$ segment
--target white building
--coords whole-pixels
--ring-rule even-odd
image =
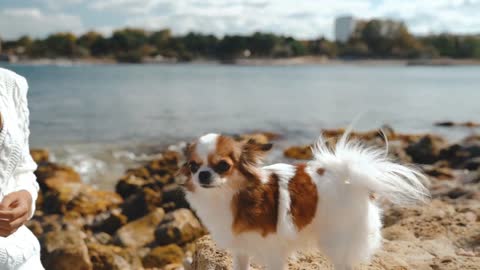
[[[354,31],[355,29],[356,24],[355,19],[351,16],[340,16],[342,17],[337,17],[335,20],[335,40],[339,42],[347,42]]]

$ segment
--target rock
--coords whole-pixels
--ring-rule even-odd
[[[265,144],[270,143],[272,140],[276,140],[282,137],[280,134],[271,132],[261,132],[257,133],[243,134],[235,137],[236,140],[245,142],[251,140],[255,141],[257,143],[261,144]]]
[[[133,220],[137,219],[162,206],[162,191],[156,191],[150,188],[146,187],[139,190],[134,194],[130,195],[121,206],[123,214],[128,217],[128,220]]]
[[[413,162],[417,163],[426,164],[432,164],[438,160],[440,151],[446,146],[446,142],[442,138],[435,136],[430,135],[426,135],[419,140],[415,142],[410,144],[405,150],[407,154],[411,156]]]
[[[479,127],[480,125],[480,123],[476,123],[471,121],[463,122],[443,121],[445,122],[437,122],[434,124],[435,126],[448,127],[458,126],[465,127]]]
[[[56,232],[66,230],[81,230],[85,225],[85,221],[83,218],[68,216],[62,216],[55,214],[51,214],[53,215],[48,215],[36,216],[31,220],[27,224],[27,225],[37,237],[41,237],[44,234],[51,232]]]
[[[37,181],[39,184],[42,191],[52,190],[62,186],[65,183],[80,183],[81,181],[80,175],[76,172],[70,167],[56,164],[50,162],[40,163],[35,173],[37,177]]]
[[[169,264],[181,264],[183,261],[184,253],[182,249],[178,246],[174,244],[169,244],[171,245],[157,247],[150,251],[143,259],[143,266],[147,268],[163,267]]]
[[[117,231],[115,238],[118,243],[124,246],[138,248],[146,245],[154,241],[155,237],[154,233],[156,228],[160,223],[164,217],[165,214],[162,208],[157,208],[146,216],[139,219],[126,224]]]
[[[438,122],[434,123],[435,126],[450,127],[454,126],[456,124],[452,121],[446,121],[442,122]]]
[[[162,154],[161,158],[154,160],[142,167],[128,170],[125,176],[118,181],[116,187],[116,192],[126,199],[131,195],[134,194],[144,187],[148,187],[154,190],[161,190],[162,187],[175,182],[174,176],[178,170],[178,165],[181,158],[179,153],[174,151],[168,151]]]
[[[175,151],[167,151],[163,153],[162,152],[162,157],[159,159],[154,160],[145,166],[152,175],[157,175],[161,177],[168,175],[174,175],[178,169],[178,165],[181,159],[182,159],[181,154]]]
[[[440,158],[448,161],[450,165],[454,168],[458,168],[465,169],[468,163],[468,167],[475,167],[477,162],[474,158],[480,157],[480,143],[469,143],[465,144],[454,144],[446,148],[441,151],[439,156]]]
[[[32,149],[31,148],[30,153],[34,161],[38,164],[45,163],[49,161],[49,154],[48,150],[44,149]]]
[[[44,208],[47,213],[59,213],[72,215],[76,214],[81,215],[93,215],[115,208],[123,202],[122,198],[117,194],[113,192],[98,190],[88,185],[81,183],[68,182],[58,186],[56,186],[55,190],[49,191],[45,193],[44,202]]]
[[[136,255],[136,249],[117,247],[119,246],[95,244],[93,243],[88,245],[89,255],[90,253],[90,259],[95,270],[133,270],[142,269],[142,264],[140,259],[138,255]]]
[[[195,216],[191,210],[187,209],[179,209],[174,211],[167,214],[162,222],[155,232],[155,239],[157,244],[162,245],[166,245],[174,243],[181,245],[194,240],[201,236],[205,233],[205,230],[199,221]]]
[[[193,257],[192,270],[232,270],[232,260],[230,254],[223,250],[218,249],[209,236],[204,236],[196,241],[197,249]],[[332,269],[330,263],[323,257],[319,253],[300,253],[294,258],[290,258],[289,263],[289,269]],[[250,270],[255,270],[266,269],[253,262],[250,267]]]
[[[142,178],[138,177],[134,175],[128,175],[119,180],[116,185],[116,192],[120,195],[125,199],[141,190],[146,181]]]
[[[94,220],[92,225],[90,227],[91,230],[97,232],[105,232],[111,235],[115,233],[118,229],[127,223],[127,217],[121,213],[120,209],[112,209],[114,210],[97,215]]]
[[[468,170],[476,170],[480,168],[480,156],[478,157],[476,157],[468,159],[464,164],[463,167],[464,168]]]
[[[41,251],[42,261],[45,268],[51,270],[59,269],[60,270],[66,269],[73,270],[89,270],[93,268],[85,241],[86,235],[80,231],[73,230],[71,231],[64,231],[50,232],[44,235],[41,239],[42,248]]]
[[[176,184],[172,184],[165,186],[163,189],[163,196],[162,207],[168,212],[181,208],[190,208],[190,206],[185,197],[185,194],[182,188]]]
[[[186,269],[183,264],[175,263],[173,264],[169,264],[163,267],[163,270],[184,270]],[[187,269],[189,270],[188,267]]]
[[[266,144],[270,141],[268,137],[263,134],[259,133],[254,133],[256,134],[247,134],[241,135],[236,139],[239,141],[245,142],[250,141],[250,140],[260,144]]]
[[[424,165],[423,170],[426,174],[441,180],[449,179],[453,179],[454,178],[454,174],[452,170],[452,169],[445,167],[429,166],[425,166]]]
[[[104,232],[94,233],[93,238],[96,239],[94,240],[100,244],[105,245],[107,245],[112,244],[113,240],[112,236],[109,234]]]
[[[288,148],[284,150],[284,156],[289,158],[301,160],[309,160],[313,158],[312,150],[310,145],[306,146],[293,146]]]
[[[384,237],[383,246],[373,257],[371,263],[358,266],[354,269],[378,270],[383,269],[404,269],[408,270],[421,269],[477,269],[480,264],[480,241],[479,232],[480,228],[479,209],[480,204],[476,199],[456,201],[456,204],[434,198],[429,204],[408,208],[385,206],[385,228],[381,231]],[[196,250],[193,257],[192,270],[224,269],[228,270],[232,269],[230,256],[227,252],[217,249],[209,235],[196,240]],[[321,253],[315,252],[305,253],[301,251],[298,255],[289,259],[289,269],[331,269],[329,262]],[[252,264],[250,269],[257,270],[264,268]]]

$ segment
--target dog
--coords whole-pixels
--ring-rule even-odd
[[[329,258],[335,268],[339,270],[351,270],[355,264],[367,261],[381,245],[381,211],[375,198],[382,197],[400,205],[407,205],[428,200],[428,191],[424,185],[426,177],[416,169],[395,163],[387,158],[386,150],[366,146],[358,141],[351,140],[346,132],[331,149],[321,136],[312,149],[314,158],[305,164],[276,164],[262,167],[262,160],[273,144],[261,144],[251,140],[244,142],[236,141],[232,137],[212,133],[203,136],[188,146],[186,152],[187,162],[179,170],[183,176],[179,182],[185,188],[187,200],[209,231],[218,247],[232,251],[234,270],[248,270],[251,257],[264,264],[271,270],[287,269],[286,259],[297,251],[309,249],[318,249]]]

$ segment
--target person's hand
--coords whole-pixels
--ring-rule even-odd
[[[31,195],[28,191],[24,190],[20,190],[9,194],[4,197],[0,204],[0,236],[6,237],[12,234],[20,227],[25,224],[29,217],[31,212],[32,199]]]

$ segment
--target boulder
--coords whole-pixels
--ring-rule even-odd
[[[111,235],[115,233],[118,229],[127,223],[127,217],[123,214],[122,214],[120,209],[113,209],[113,210],[97,215],[94,219],[93,223],[90,227],[91,230],[97,232],[105,232]]]
[[[185,193],[183,189],[184,188],[182,188],[176,184],[171,184],[166,186],[162,189],[163,193],[162,207],[167,211],[165,212],[169,212],[176,209],[183,208],[190,208],[190,206],[185,197]]]
[[[68,231],[55,231],[47,233],[40,239],[42,244],[41,255],[43,264],[46,269],[53,270],[61,270],[65,269],[74,270],[89,270],[93,268],[85,241],[86,235],[82,231],[74,230]]]
[[[146,182],[146,180],[140,177],[138,177],[134,175],[127,175],[120,179],[117,183],[115,187],[116,192],[125,199],[126,199],[130,196],[141,190],[143,186]]]
[[[152,161],[145,166],[151,175],[157,175],[161,177],[168,175],[174,175],[178,169],[178,165],[181,159],[182,159],[182,155],[178,152],[174,151],[167,151],[162,154],[161,158]],[[168,183],[163,183],[166,184]]]
[[[155,235],[154,233],[156,228],[160,223],[164,217],[165,214],[163,209],[157,208],[149,214],[137,220],[128,223],[119,229],[116,233],[115,240],[121,245],[128,247],[132,247],[136,248],[144,246],[154,241],[155,239]]]
[[[142,265],[141,261],[139,257],[136,253],[136,250],[131,248],[124,248],[116,246],[110,245],[104,245],[92,243],[88,244],[88,248],[90,259],[95,270],[135,270],[142,269]]]
[[[431,166],[426,165],[423,167],[423,171],[428,175],[436,178],[437,179],[443,180],[452,179],[455,177],[453,170],[447,167],[443,167]]]
[[[73,215],[94,215],[119,206],[123,201],[119,195],[113,192],[109,191],[98,190],[89,185],[78,183],[68,182],[61,185],[56,186],[55,190],[52,190],[45,193],[44,202],[44,208],[47,213],[57,213]]]
[[[147,268],[152,268],[156,267],[160,268],[170,264],[181,264],[183,261],[184,253],[182,249],[178,246],[174,244],[172,244],[165,246],[160,246],[153,249],[143,258],[143,266]]]
[[[123,214],[128,217],[129,221],[137,219],[162,206],[162,192],[154,190],[148,187],[145,187],[138,190],[133,194],[129,196],[121,206]]]
[[[464,168],[468,170],[475,170],[480,169],[480,156],[479,156],[468,159],[464,164],[463,167]]]
[[[181,245],[188,243],[205,234],[205,230],[202,225],[190,209],[179,209],[174,211],[167,214],[162,222],[158,227],[155,232],[155,239],[157,244],[162,245],[166,245],[174,243]]]
[[[93,234],[93,237],[94,241],[92,241],[92,242],[104,245],[108,245],[113,243],[113,237],[109,234],[104,232],[101,232]]]
[[[223,250],[219,250],[209,236],[204,236],[196,241],[197,249],[193,257],[192,270],[232,270],[232,259],[229,253]],[[332,269],[330,263],[320,254],[312,252],[300,253],[294,258],[290,258],[289,263],[289,269],[294,269],[298,270],[305,269]],[[249,269],[252,270],[260,270],[265,268],[254,262],[252,262]]]
[[[479,127],[480,125],[480,123],[472,122],[473,121],[462,122],[444,121],[442,122],[438,122],[434,123],[435,126],[448,127],[460,126],[461,127]]]
[[[266,144],[270,142],[271,138],[275,138],[275,136],[271,137],[270,138],[267,134],[259,133],[253,133],[251,134],[245,134],[241,135],[236,139],[239,141],[246,142],[250,140],[260,144]]]
[[[288,148],[284,150],[284,156],[290,158],[300,160],[309,160],[313,158],[313,155],[312,150],[310,145],[306,145],[308,146],[293,146]]]
[[[31,148],[30,153],[34,161],[38,164],[45,163],[49,161],[49,154],[48,150],[44,149],[32,149]]]
[[[474,170],[478,165],[478,159],[475,158],[480,157],[480,143],[476,142],[475,143],[455,144],[452,145],[447,148],[443,149],[440,153],[440,158],[448,161],[450,165],[454,168],[466,169],[470,169]]]
[[[27,225],[37,237],[39,237],[49,232],[56,232],[66,230],[81,230],[85,225],[85,220],[80,217],[67,216],[63,216],[55,214],[50,215],[34,216],[34,218],[27,222]]]
[[[42,191],[54,190],[60,187],[65,183],[80,183],[81,181],[80,175],[70,167],[56,164],[50,162],[40,163],[35,173],[37,177],[37,181],[39,184]]]
[[[413,162],[423,164],[432,164],[439,160],[439,154],[442,149],[447,145],[444,139],[440,137],[431,135],[426,135],[419,140],[414,142],[407,146],[405,150],[407,154],[411,157]]]

